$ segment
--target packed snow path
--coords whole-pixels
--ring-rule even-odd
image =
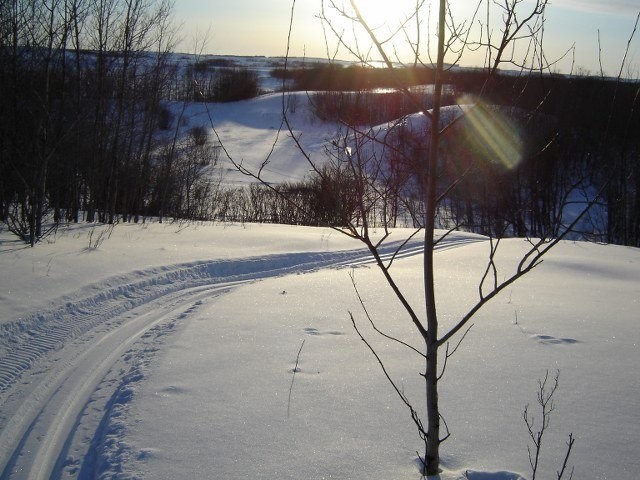
[[[0,480],[63,478],[63,471],[78,478],[92,478],[98,461],[96,451],[101,445],[102,428],[108,421],[111,407],[123,390],[127,377],[136,373],[128,359],[147,355],[159,346],[153,342],[172,327],[174,322],[205,298],[222,294],[244,283],[281,275],[369,263],[373,260],[363,249],[339,252],[282,254],[249,259],[195,262],[133,272],[92,285],[93,295],[77,297],[73,302],[65,301],[55,308],[1,324],[0,344]],[[451,236],[438,248],[450,248],[478,240],[473,238]],[[398,256],[416,255],[421,252],[420,240],[415,240],[404,246]],[[395,255],[400,242],[385,245],[383,252],[387,259]]]

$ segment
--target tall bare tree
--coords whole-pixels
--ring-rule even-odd
[[[369,25],[365,17],[366,3],[351,0],[345,4],[329,0],[321,2],[325,31],[333,32],[339,46],[346,49],[364,65],[370,64],[372,48],[362,48],[357,40],[350,42],[329,12],[348,20],[367,34],[374,50],[390,72],[399,72],[393,39],[403,37],[413,53],[412,65],[432,69],[434,79],[433,92],[428,107],[417,94],[398,78],[397,87],[426,119],[418,124],[411,141],[399,143],[405,161],[403,181],[415,187],[420,201],[416,204],[404,203],[414,222],[423,233],[424,303],[415,307],[405,295],[390,270],[401,246],[390,261],[384,259],[382,248],[390,233],[389,224],[383,222],[384,236],[379,240],[373,240],[371,222],[380,203],[387,204],[389,192],[397,196],[398,186],[391,181],[393,169],[383,163],[390,158],[386,155],[378,156],[366,147],[362,139],[382,145],[384,150],[397,153],[398,148],[386,133],[381,140],[374,132],[355,125],[346,125],[351,133],[335,144],[347,154],[343,164],[353,179],[354,210],[341,224],[327,223],[366,245],[389,285],[401,303],[423,344],[421,350],[400,339],[393,339],[420,354],[423,360],[422,373],[426,403],[426,420],[388,373],[382,359],[362,334],[353,316],[353,325],[379,362],[392,385],[409,410],[424,443],[423,475],[436,475],[440,465],[440,445],[450,434],[442,417],[438,392],[447,362],[467,334],[475,314],[507,287],[539,265],[546,254],[578,225],[600,196],[600,191],[591,196],[567,223],[563,217],[571,192],[581,186],[583,178],[573,179],[562,196],[554,221],[562,227],[553,232],[545,230],[539,238],[527,238],[529,247],[511,271],[500,270],[496,258],[505,228],[497,228],[489,239],[490,249],[485,269],[478,283],[478,296],[474,304],[453,325],[441,332],[435,288],[435,247],[442,238],[436,231],[438,216],[443,210],[447,196],[466,176],[482,174],[482,163],[500,164],[507,170],[522,161],[521,138],[509,127],[510,121],[504,107],[494,107],[484,98],[500,89],[499,68],[517,69],[520,84],[506,83],[513,91],[512,101],[534,76],[549,73],[553,63],[546,59],[543,48],[544,19],[549,1],[506,0],[502,2],[479,1],[471,19],[459,23],[446,0],[438,0],[435,49],[420,43],[431,37],[431,26],[423,21],[426,2],[417,0],[414,8],[395,30],[391,28],[384,38],[379,37],[379,30]],[[445,85],[450,68],[466,54],[484,50],[485,65],[480,74],[482,84],[477,96],[453,110],[443,104]],[[456,146],[462,130],[471,142],[472,158],[460,163],[461,150]],[[287,115],[287,96],[283,95],[283,116],[285,125],[294,140],[298,140]],[[234,162],[239,171],[261,181],[261,171],[251,171],[239,162]],[[320,166],[297,144],[317,175],[327,178]],[[398,124],[406,125],[410,119],[404,117]],[[276,192],[276,187],[263,182],[266,187]],[[233,163],[230,152],[223,151]]]
[[[423,474],[434,475],[439,471],[441,444],[450,434],[442,420],[438,390],[448,360],[463,340],[476,313],[503,290],[539,265],[546,254],[579,225],[593,205],[599,202],[608,182],[604,181],[566,220],[567,208],[587,184],[587,175],[574,171],[558,189],[551,215],[554,228],[534,228],[538,238],[527,237],[529,247],[512,270],[501,270],[496,259],[506,225],[490,230],[490,249],[485,270],[478,283],[478,296],[474,304],[450,327],[441,332],[434,278],[436,268],[434,253],[439,238],[436,230],[438,215],[442,210],[448,194],[470,175],[486,174],[488,164],[500,165],[509,170],[524,161],[525,154],[539,156],[557,143],[558,132],[550,131],[548,137],[536,151],[524,152],[522,137],[508,125],[525,114],[511,107],[519,104],[529,83],[540,86],[555,64],[545,56],[543,45],[544,24],[548,1],[525,2],[521,0],[479,1],[472,17],[465,22],[457,21],[446,0],[438,0],[434,52],[419,43],[431,34],[428,26],[421,26],[423,2],[418,2],[402,24],[385,37],[366,21],[366,3],[350,0],[348,6],[331,0],[323,8],[323,18],[329,30],[334,32],[339,43],[366,65],[370,61],[369,51],[349,42],[343,32],[334,27],[334,20],[325,12],[332,10],[364,30],[378,55],[390,71],[397,70],[393,41],[398,31],[407,40],[414,54],[413,62],[434,70],[434,92],[430,109],[420,108],[426,118],[414,132],[423,148],[409,149],[413,174],[421,199],[421,209],[412,211],[424,231],[423,254],[424,304],[414,307],[406,298],[390,272],[393,261],[385,263],[380,252],[381,241],[373,242],[366,216],[371,209],[370,197],[357,193],[362,216],[343,231],[366,245],[406,311],[423,343],[423,373],[426,402],[426,422],[391,377],[387,376],[408,408],[424,442]],[[485,60],[477,96],[465,99],[463,108],[452,108],[443,104],[443,94],[449,68],[471,51],[483,51]],[[360,181],[375,190],[371,169],[362,168],[362,151],[355,151],[350,156],[357,159],[354,171]],[[393,151],[388,133],[381,139],[352,125],[357,139],[365,137]],[[499,107],[490,104],[497,91],[511,87],[513,95]],[[552,88],[541,88],[533,104],[540,120],[540,106]],[[515,70],[520,82],[501,81],[500,68]],[[417,106],[422,106],[414,92],[398,81],[398,86]],[[383,362],[365,338],[361,335],[382,366]],[[472,153],[466,163],[459,157]],[[412,33],[408,25],[419,25]],[[358,140],[350,143],[358,149]],[[353,325],[360,332],[352,314]],[[372,157],[365,152],[366,162]]]

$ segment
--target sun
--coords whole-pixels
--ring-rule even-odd
[[[366,29],[356,23],[352,23],[347,17],[354,16],[351,3],[354,3],[367,26],[375,36],[377,41],[386,49],[386,54],[392,56],[394,60],[404,61],[413,57],[414,53],[406,38],[417,39],[415,12],[416,6],[416,0],[333,0],[332,4],[338,7],[335,15],[330,18],[334,30],[344,35],[341,40],[357,46],[357,50],[371,61],[380,61],[377,48]],[[424,8],[419,15],[428,15]],[[350,35],[354,36],[350,40],[346,40]],[[340,14],[346,12],[347,16]]]
[[[415,0],[356,0],[355,2],[363,17],[372,29],[397,29],[412,13],[415,8]]]
[[[358,59],[365,59],[372,64],[383,60],[379,52],[380,47],[385,50],[385,54],[391,61],[398,62],[413,61],[415,56],[415,42],[425,41],[420,36],[428,32],[429,12],[429,3],[415,0],[323,0],[325,20],[339,39],[335,43],[349,46],[347,54],[355,52]],[[352,1],[370,31],[366,29],[356,21],[352,21],[356,16],[352,6]],[[421,5],[421,10],[419,16],[415,16],[416,5]],[[371,39],[371,32],[375,37],[375,42]]]

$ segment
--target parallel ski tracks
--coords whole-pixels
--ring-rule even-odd
[[[43,480],[51,478],[58,474],[66,459],[64,454],[81,418],[85,415],[85,407],[103,379],[115,364],[131,346],[151,329],[175,318],[189,305],[202,299],[221,294],[233,288],[235,284],[222,284],[182,290],[155,301],[153,306],[148,304],[135,308],[86,334],[86,338],[80,337],[70,342],[62,349],[51,353],[45,361],[34,364],[34,372],[28,383],[18,385],[16,395],[8,398],[4,405],[12,409],[14,413],[3,426],[0,436],[0,447],[2,451],[3,468],[0,472],[0,479],[23,479]],[[41,363],[46,363],[47,370],[40,373],[36,372]],[[100,413],[95,411],[94,416],[99,417]]]
[[[368,253],[362,249],[343,252],[287,254],[248,259],[195,262],[134,272],[87,287],[77,294],[74,300],[62,300],[59,307],[0,325],[0,480],[60,478],[69,445],[80,422],[99,423],[100,419],[85,419],[87,403],[107,374],[129,348],[153,328],[175,319],[179,312],[203,299],[224,293],[242,284],[269,277],[330,267],[359,266],[373,261]],[[381,250],[384,261],[422,253],[420,240],[406,244],[399,252],[400,243],[391,243]],[[467,237],[452,237],[437,248],[451,248],[478,240]]]

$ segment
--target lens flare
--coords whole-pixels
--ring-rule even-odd
[[[486,160],[497,164],[509,170],[514,169],[522,159],[523,142],[519,131],[514,121],[504,113],[505,107],[495,106],[489,106],[466,97],[462,97],[458,103],[465,111],[463,120],[465,133],[468,138],[468,146],[478,155]]]

